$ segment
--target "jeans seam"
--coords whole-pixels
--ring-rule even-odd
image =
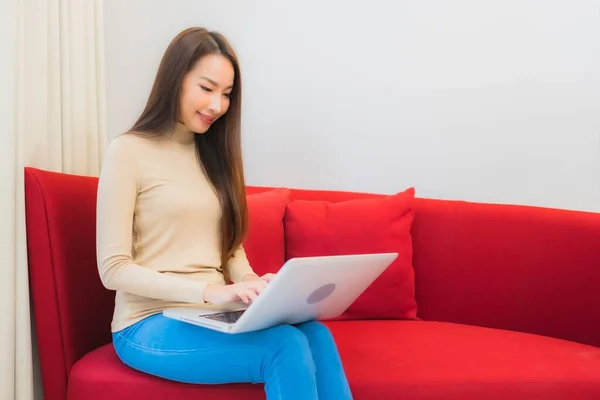
[[[136,343],[130,340],[124,336],[120,333],[117,333],[117,336],[127,343],[126,344],[139,349],[146,351],[154,352],[159,353],[171,353],[175,354],[180,353],[191,353],[203,351],[214,351],[221,350],[223,349],[215,347],[209,348],[200,348],[180,350],[174,350],[156,349],[147,347]],[[234,349],[247,349],[260,350],[266,352],[270,357],[274,357],[274,353],[267,348],[258,346],[243,346],[238,345],[229,347],[229,348]]]

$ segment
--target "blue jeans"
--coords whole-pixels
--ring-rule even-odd
[[[221,384],[239,382],[264,383],[267,399],[335,400],[353,399],[333,337],[327,327],[319,322],[309,322],[297,325],[282,325],[259,331],[239,334],[227,334],[167,318],[157,313],[119,332],[113,333],[113,342],[116,352],[123,363],[134,369],[169,380],[199,384]]]

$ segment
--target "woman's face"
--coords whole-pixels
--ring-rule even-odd
[[[214,121],[226,113],[230,104],[230,96],[234,80],[234,70],[229,60],[221,55],[207,55],[199,60],[193,69],[187,73],[183,81],[180,102],[180,122],[184,123],[188,129],[200,134],[205,133]]]

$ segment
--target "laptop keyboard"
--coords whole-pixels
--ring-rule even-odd
[[[217,313],[202,315],[202,317],[226,323],[235,323],[241,316],[246,310],[237,310],[235,311],[229,311],[225,312]]]

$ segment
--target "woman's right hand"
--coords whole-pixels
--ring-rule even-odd
[[[204,301],[215,304],[220,304],[237,301],[240,301],[246,304],[249,304],[255,300],[258,296],[268,285],[267,281],[261,279],[257,280],[254,280],[236,283],[237,284],[222,285],[208,284],[204,290]]]

